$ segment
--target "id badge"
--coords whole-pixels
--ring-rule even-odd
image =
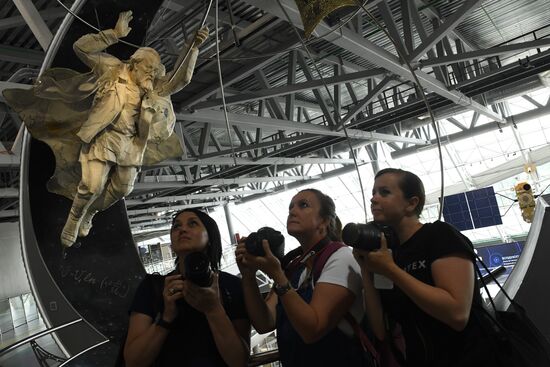
[[[382,275],[375,273],[373,275],[373,279],[374,287],[377,289],[384,289],[386,290],[393,289],[394,285],[393,281],[392,281],[388,278]]]

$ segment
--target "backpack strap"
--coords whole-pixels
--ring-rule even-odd
[[[317,253],[315,257],[314,262],[312,273],[313,277],[313,282],[316,283],[319,278],[326,263],[330,257],[334,253],[338,250],[343,247],[348,247],[343,242],[331,241],[325,246],[320,250]]]
[[[359,325],[353,316],[348,312],[344,316],[344,318],[347,322],[352,328],[362,347],[364,352],[369,352],[373,359],[377,364],[380,360],[380,356],[370,339]]]

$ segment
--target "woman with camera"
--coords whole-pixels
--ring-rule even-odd
[[[363,279],[366,311],[372,328],[378,339],[392,341],[393,337],[386,326],[397,323],[401,326],[405,344],[404,356],[393,348],[398,360],[405,359],[407,366],[492,366],[491,350],[482,351],[483,337],[476,318],[471,316],[472,307],[481,305],[481,299],[475,275],[475,261],[470,244],[454,227],[439,221],[423,224],[419,220],[425,201],[424,187],[419,177],[408,171],[390,168],[378,171],[372,192],[371,209],[375,223],[392,227],[399,243],[390,250],[383,232],[380,248],[376,250],[364,250],[370,246],[355,246],[353,253],[361,268]]]
[[[334,202],[330,197],[315,189],[305,189],[291,199],[287,221],[287,232],[299,241],[301,247],[292,251],[281,261],[273,255],[267,240],[263,240],[264,256],[255,256],[248,252],[245,243],[245,239],[239,242],[236,251],[237,263],[241,272],[246,306],[253,326],[261,334],[277,329],[277,336],[280,359],[284,366],[357,366],[362,364],[362,353],[351,326],[344,318],[347,314],[357,323],[363,315],[359,267],[353,257],[349,247],[340,247],[331,254],[317,274],[315,273],[324,250],[331,249],[340,238]],[[256,280],[256,270],[261,270],[274,281],[272,289],[265,301],[260,293]]]
[[[249,356],[250,325],[244,303],[241,284],[239,278],[224,272],[218,271],[222,249],[221,239],[217,223],[204,212],[194,209],[185,209],[175,215],[170,233],[172,249],[178,256],[176,269],[165,277],[158,275],[148,275],[139,286],[132,304],[128,332],[124,350],[125,366],[245,366]],[[206,261],[187,261],[199,254],[204,254]],[[199,286],[189,279],[192,275],[202,282],[207,278],[207,282]]]

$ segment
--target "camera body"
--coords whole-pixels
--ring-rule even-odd
[[[381,234],[384,233],[388,244],[388,248],[392,248],[398,245],[398,238],[391,227],[371,221],[365,224],[363,223],[349,223],[343,228],[342,233],[343,242],[349,246],[363,250],[371,251],[380,249],[381,245]]]
[[[284,236],[278,231],[270,227],[262,227],[256,232],[251,233],[245,240],[245,245],[247,252],[255,256],[265,256],[265,252],[263,248],[262,242],[265,238],[269,243],[270,249],[274,256],[281,260],[284,255]]]
[[[187,255],[184,260],[185,272],[184,277],[197,285],[201,287],[209,287],[212,283],[213,278],[213,274],[212,270],[210,266],[210,261],[206,254],[202,252],[194,252]]]

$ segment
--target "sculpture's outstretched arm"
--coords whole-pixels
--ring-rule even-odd
[[[87,34],[81,37],[73,44],[73,48],[77,56],[87,65],[99,74],[104,70],[96,70],[104,66],[108,66],[121,63],[117,58],[107,53],[103,52],[106,48],[118,42],[119,39],[127,36],[131,30],[129,23],[132,19],[132,11],[127,11],[119,14],[118,20],[114,28],[102,31],[96,34]]]
[[[198,31],[190,45],[184,48],[180,54],[175,64],[175,69],[159,79],[156,87],[157,93],[161,96],[167,96],[176,93],[185,87],[191,80],[199,51],[199,46],[208,38],[209,32],[208,28],[205,26]]]

